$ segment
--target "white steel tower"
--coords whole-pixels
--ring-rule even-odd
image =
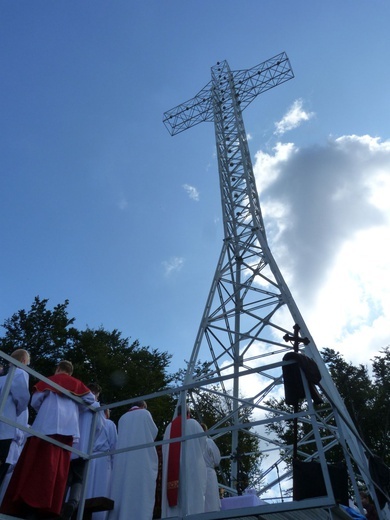
[[[186,388],[217,383],[221,385],[221,393],[226,401],[232,425],[232,444],[231,487],[237,482],[237,455],[239,451],[239,432],[249,427],[240,421],[240,411],[250,405],[254,419],[250,425],[256,427],[263,447],[268,445],[270,465],[262,470],[266,483],[259,492],[265,493],[278,483],[291,477],[291,472],[282,460],[300,457],[305,462],[318,461],[322,469],[326,494],[320,499],[325,507],[337,503],[329,474],[326,454],[336,444],[341,446],[354,495],[358,495],[358,481],[364,481],[373,495],[376,486],[371,479],[367,459],[367,452],[321,357],[314,341],[287,286],[271,252],[267,241],[243,119],[242,112],[258,95],[293,78],[293,74],[287,55],[282,53],[250,69],[232,71],[226,61],[220,62],[211,68],[211,80],[195,97],[165,113],[163,121],[172,136],[205,121],[214,123],[218,161],[224,232],[222,248],[188,367],[184,384]],[[300,407],[296,402],[290,412],[271,409],[267,403],[272,395],[281,397],[284,367],[298,364],[304,358],[314,361],[320,374],[319,386],[323,403],[320,414],[304,371],[299,368],[306,397],[306,406]],[[293,446],[281,446],[264,434],[264,426],[271,421],[305,424],[305,435],[300,437]],[[195,371],[199,360],[208,362],[209,371],[206,376]],[[285,356],[289,352],[301,357],[297,358]],[[311,444],[311,454],[304,448]],[[253,391],[248,395],[248,385]],[[218,424],[214,431],[218,436]]]

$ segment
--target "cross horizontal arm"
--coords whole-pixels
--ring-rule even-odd
[[[170,110],[164,113],[163,122],[171,135],[175,135],[204,121],[213,122],[213,115],[211,91],[211,82],[209,82],[195,97],[186,102],[181,104]]]
[[[233,71],[231,75],[237,100],[242,110],[258,95],[294,77],[287,54],[283,52],[264,62],[250,69]],[[193,98],[164,113],[163,122],[171,135],[175,135],[202,122],[206,121],[210,122],[214,121],[213,103],[212,80]]]
[[[250,69],[233,71],[233,78],[237,96],[240,102],[240,107],[242,111],[258,95],[272,88],[293,78],[294,76],[289,60],[285,52],[284,52]]]

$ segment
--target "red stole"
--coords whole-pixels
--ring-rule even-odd
[[[169,445],[168,461],[167,482],[167,497],[170,508],[176,506],[178,502],[179,483],[180,463],[181,442],[174,442]],[[182,433],[182,416],[178,416],[171,422],[170,439],[181,437]]]
[[[67,390],[76,396],[82,396],[90,393],[90,389],[79,380],[67,374],[63,373],[59,373],[51,376],[47,379],[49,379]],[[34,387],[34,391],[42,392],[48,390],[57,393],[61,393],[61,392],[44,381],[39,381]]]

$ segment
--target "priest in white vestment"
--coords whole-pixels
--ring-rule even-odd
[[[217,511],[221,509],[221,505],[217,475],[215,470],[219,466],[221,459],[220,451],[218,447],[211,437],[206,437],[206,449],[204,452],[204,457],[207,469],[207,481],[204,512]],[[205,432],[208,429],[206,425],[204,423],[200,424]]]
[[[87,463],[87,459],[72,452],[70,465],[67,482],[67,490],[66,501],[63,506],[61,513],[61,520],[71,520],[78,507],[81,497],[83,486],[83,481],[85,474],[85,468]],[[103,411],[92,412],[91,410],[85,407],[79,407],[79,436],[73,440],[73,447],[84,453],[89,453],[89,448],[92,434],[97,438],[100,434],[105,420]],[[92,408],[97,409],[101,406],[98,400],[101,391],[101,387],[96,383],[90,383],[89,387],[93,396],[94,402],[90,404]],[[93,422],[96,413],[95,431],[92,432]]]
[[[109,513],[108,520],[152,520],[155,500],[156,482],[158,470],[158,456],[155,446],[114,454],[114,459],[112,479],[111,497],[114,501],[114,509]],[[136,404],[118,420],[118,436],[116,449],[134,447],[149,443],[154,443],[158,430],[144,400]]]
[[[183,442],[163,444],[162,508],[162,518],[177,517],[204,512],[207,474],[207,470],[203,454],[206,448],[206,436],[202,436],[185,441],[185,459],[180,461],[183,450]],[[168,426],[164,435],[164,440],[181,436],[181,424],[182,420],[179,407],[178,415]],[[187,436],[204,432],[199,422],[187,416],[183,435]],[[184,479],[179,467],[185,471]],[[172,467],[172,461],[176,467]],[[184,480],[186,484],[182,485]]]
[[[86,498],[101,497],[105,497],[110,498],[113,461],[113,455],[107,455],[103,457],[90,459],[89,467],[88,480],[86,494]],[[104,417],[102,427],[94,442],[93,453],[105,453],[115,450],[117,439],[117,429],[115,423],[109,419],[111,410],[107,409],[104,412]],[[108,515],[107,511],[92,513],[92,520],[106,520]]]

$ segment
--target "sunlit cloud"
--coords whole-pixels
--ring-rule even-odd
[[[187,193],[190,199],[194,200],[195,201],[199,201],[199,191],[193,186],[186,184],[184,184],[183,187],[184,189]]]
[[[256,179],[257,186],[261,196],[262,192],[277,179],[284,165],[289,161],[290,161],[292,156],[297,149],[293,143],[277,143],[273,149],[274,154],[261,151],[258,151],[255,155],[254,172]]]
[[[308,112],[303,109],[303,101],[299,99],[295,101],[281,120],[275,123],[276,130],[275,130],[274,134],[280,136],[287,132],[296,128],[301,125],[301,123],[309,120],[315,115],[314,112]]]
[[[162,263],[163,264],[164,272],[165,276],[170,276],[176,272],[180,271],[182,269],[184,262],[184,258],[180,257],[172,257],[172,258]]]
[[[261,151],[256,154],[254,169],[260,190],[260,196],[267,234],[273,254],[291,291],[304,319],[320,350],[325,347],[333,348],[355,363],[369,364],[369,360],[390,342],[390,281],[388,277],[390,230],[390,143],[375,137],[350,135],[337,138],[331,137],[321,146],[309,146],[298,149],[294,144],[279,144],[269,153]]]

